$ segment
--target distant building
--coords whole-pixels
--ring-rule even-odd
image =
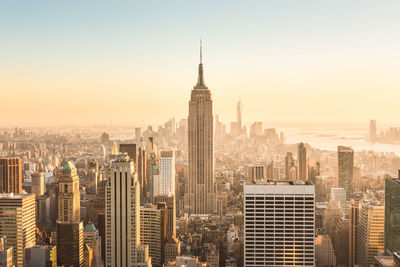
[[[6,236],[6,245],[13,248],[13,264],[17,267],[22,267],[24,258],[23,256],[25,247],[26,248],[32,247],[36,245],[35,218],[35,198],[33,194],[4,194],[0,194],[0,236]]]
[[[170,150],[172,151],[161,151],[160,166],[160,195],[175,195],[175,162],[174,151]]]
[[[338,181],[339,187],[344,188],[346,191],[346,198],[350,198],[353,193],[353,178],[354,156],[354,152],[352,148],[342,146],[338,146]]]
[[[45,173],[41,172],[36,172],[32,174],[32,189],[31,191],[34,195],[35,193],[36,198],[42,196],[45,192]]]
[[[249,164],[248,166],[247,164],[248,172],[248,177],[247,181],[250,182],[254,182],[256,181],[265,179],[265,172],[264,165],[260,164]]]
[[[377,138],[377,131],[376,124],[376,120],[371,120],[370,123],[369,136],[369,140],[372,142],[376,142]]]
[[[247,183],[244,187],[244,212],[245,216],[244,257],[245,267],[270,265],[274,266],[281,265],[310,266],[315,266],[314,251],[314,218],[315,192],[314,185],[308,182],[300,181],[291,181],[287,182],[275,181],[260,183]],[[292,257],[294,252],[298,257]]]
[[[52,245],[39,245],[34,247],[28,248],[26,248],[24,254],[24,266],[46,267],[57,267],[57,257],[56,246]]]
[[[255,137],[256,137],[262,136],[262,122],[254,122],[250,127],[250,138]]]
[[[296,169],[295,164],[292,153],[288,151],[285,157],[285,176],[287,180],[289,180],[294,181],[292,180],[297,180],[297,170],[295,173],[296,175],[293,176],[292,168]]]
[[[21,159],[16,157],[11,158],[0,158],[0,193],[13,193],[22,194],[22,172]]]
[[[298,173],[298,179],[303,181],[307,180],[307,151],[306,147],[304,143],[300,143],[297,147],[297,151]]]

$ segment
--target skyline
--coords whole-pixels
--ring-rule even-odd
[[[18,106],[12,101],[3,102],[1,109],[3,116],[1,125],[22,126],[84,125],[107,124],[112,120],[114,124],[132,125],[137,123],[158,124],[172,117],[187,118],[187,100],[196,80],[199,59],[198,42],[203,39],[205,78],[213,96],[215,114],[220,114],[224,123],[235,120],[238,97],[243,101],[243,121],[323,122],[348,124],[355,122],[368,124],[370,119],[376,119],[379,123],[393,125],[400,122],[396,115],[400,81],[400,52],[397,48],[400,44],[396,30],[400,24],[397,12],[400,3],[391,1],[385,6],[366,1],[323,3],[308,1],[301,4],[291,1],[254,2],[242,5],[239,1],[205,2],[201,4],[173,2],[152,4],[132,2],[128,3],[118,2],[109,5],[104,1],[90,1],[73,5],[66,2],[53,3],[46,1],[32,3],[28,1],[19,2],[5,1],[0,4],[0,28],[3,33],[0,37],[2,44],[0,71],[1,78],[0,89],[6,99],[17,99]]]

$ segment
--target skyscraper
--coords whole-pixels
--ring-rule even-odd
[[[385,254],[391,254],[400,251],[400,182],[399,177],[395,179],[386,179],[385,182],[385,232]]]
[[[58,183],[59,188],[58,199],[58,222],[80,222],[80,199],[79,178],[77,170],[72,162],[68,161],[63,168],[59,173],[60,177]]]
[[[57,232],[57,262],[59,265],[70,266],[70,265],[79,266],[83,263],[84,256],[83,245],[83,223],[80,219],[80,200],[79,177],[77,173],[77,170],[72,162],[68,161],[65,165],[62,170],[59,171],[58,190],[58,209]]]
[[[176,197],[173,195],[169,195],[167,196],[165,195],[155,196],[155,201],[153,201],[157,204],[162,202],[166,203],[168,212],[167,221],[167,239],[171,238],[172,236],[176,236]]]
[[[353,200],[351,206],[350,204],[349,213],[349,217],[350,223],[349,221],[350,226],[349,231],[349,266],[354,266],[358,264],[358,239],[359,217],[359,202]]]
[[[346,191],[346,198],[350,198],[353,193],[353,174],[354,154],[354,150],[349,147],[342,146],[338,146],[338,181],[339,187],[344,188]]]
[[[149,203],[144,204],[146,205],[140,208],[140,232],[141,244],[149,246],[149,255],[151,258],[153,266],[157,267],[161,267],[164,262],[164,245],[166,241],[167,223],[168,219],[166,203],[159,203],[155,206]]]
[[[18,194],[22,193],[22,177],[21,158],[0,158],[0,193],[18,193]]]
[[[363,200],[360,204],[359,209],[358,250],[358,262],[360,266],[364,267],[370,266],[374,264],[374,257],[384,253],[384,206],[370,201]]]
[[[244,185],[244,215],[245,219],[244,242],[244,257],[245,267],[260,266],[315,266],[314,257],[314,227],[315,221],[314,217],[315,193],[314,185],[306,181],[271,181],[265,182],[250,183]]]
[[[12,247],[13,253],[13,264],[18,267],[23,267],[24,249],[35,246],[36,245],[35,218],[35,198],[33,194],[15,194],[11,193],[9,194],[0,194],[0,236],[6,236],[6,241],[7,247]]]
[[[161,182],[160,187],[160,195],[171,195],[169,194],[175,195],[175,162],[174,151],[170,150],[172,151],[161,151],[160,166],[160,178]]]
[[[112,161],[110,171],[106,183],[106,243],[105,247],[106,253],[106,267],[128,266],[130,267],[137,266],[137,249],[140,243],[140,187],[135,170],[133,161],[121,153],[116,160]]]
[[[370,125],[369,140],[372,142],[376,142],[376,131],[377,133],[376,124],[376,120],[372,120],[370,121]]]
[[[301,180],[307,180],[307,151],[306,147],[304,143],[300,143],[297,147],[297,152],[298,170],[298,179]]]
[[[189,190],[187,200],[190,214],[213,214],[216,210],[216,189],[214,173],[214,141],[213,118],[213,107],[212,103],[211,92],[205,84],[204,79],[202,59],[202,52],[200,48],[200,61],[198,73],[198,81],[191,93],[191,98],[189,102],[188,130],[189,158]]]
[[[31,192],[36,195],[34,196],[37,198],[41,196],[45,193],[45,180],[44,173],[42,172],[36,172],[32,174],[32,188]]]

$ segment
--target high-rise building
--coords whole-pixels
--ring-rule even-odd
[[[242,102],[239,100],[237,103],[237,126],[239,134],[241,134],[243,126],[242,123]]]
[[[36,172],[32,174],[32,188],[31,192],[37,197],[38,197],[42,196],[45,192],[45,174],[42,172]]]
[[[77,173],[77,170],[72,162],[68,161],[63,168],[58,173],[59,178],[58,183],[58,206],[57,235],[57,264],[67,266],[73,265],[74,266],[79,266],[83,264],[84,253],[83,230],[83,224],[80,219],[80,200],[79,177]]]
[[[83,222],[60,222],[60,220],[57,224],[57,264],[60,266],[82,266],[84,259],[84,245],[83,226]]]
[[[92,266],[101,266],[102,263],[101,258],[101,239],[98,231],[94,225],[93,223],[88,223],[84,228],[84,243],[88,245],[89,245],[92,250],[93,254],[93,259]]]
[[[303,181],[307,180],[307,151],[306,147],[304,143],[300,143],[297,147],[297,153],[298,171],[298,179]]]
[[[167,207],[167,235],[166,233],[167,239],[168,239],[172,237],[172,236],[176,236],[176,199],[174,195],[167,195],[169,196],[164,195],[160,195],[155,197],[155,203],[166,203]]]
[[[106,243],[105,247],[106,255],[106,267],[128,266],[129,267],[137,266],[137,249],[140,243],[140,187],[135,170],[134,162],[123,154],[120,154],[117,160],[112,161],[110,171],[106,183]]]
[[[254,122],[250,127],[250,136],[251,138],[262,136],[262,122]]]
[[[330,199],[339,201],[340,206],[342,209],[344,215],[347,215],[349,212],[348,206],[346,198],[346,192],[344,188],[331,187],[331,190]]]
[[[376,142],[377,136],[376,120],[371,120],[370,123],[369,136],[369,140],[372,142]]]
[[[119,144],[119,152],[122,153],[127,153],[127,154],[131,160],[133,160],[137,165],[137,156],[138,158],[137,146],[136,144],[128,143],[121,143],[123,144]]]
[[[353,178],[354,156],[354,150],[349,147],[342,146],[338,146],[338,181],[339,187],[344,188],[346,191],[346,197],[349,198],[352,196],[353,192]]]
[[[164,263],[168,263],[170,261],[175,261],[176,257],[180,255],[181,247],[180,241],[174,236],[173,236],[165,243],[164,250]]]
[[[244,257],[245,267],[258,266],[315,266],[314,251],[314,224],[315,188],[310,182],[304,181],[269,181],[265,182],[249,183],[244,185],[244,211],[245,215],[244,238]]]
[[[358,264],[358,239],[359,217],[359,203],[360,202],[353,200],[351,206],[350,204],[349,213],[349,226],[350,224],[349,231],[349,266],[354,266]]]
[[[324,235],[318,235],[315,239],[315,249],[316,267],[332,267],[336,266],[336,258],[335,256],[332,242],[331,237]]]
[[[167,208],[165,203],[159,203],[155,206],[149,203],[148,203],[140,208],[140,232],[141,244],[149,246],[149,255],[152,261],[152,265],[156,267],[160,267],[164,262],[164,245],[166,241],[167,221]]]
[[[359,208],[358,249],[358,262],[361,267],[365,267],[370,266],[374,264],[374,257],[379,255],[384,252],[384,206],[380,204],[375,203],[371,201],[363,200],[360,204]]]
[[[247,181],[250,182],[256,181],[265,179],[265,172],[264,165],[262,164],[249,164],[248,166],[247,164],[248,172],[248,177]]]
[[[26,248],[24,254],[24,266],[46,267],[57,267],[57,259],[56,246],[54,245],[39,245],[34,247],[28,248]]]
[[[36,245],[35,216],[35,198],[33,194],[12,194],[14,193],[6,194],[0,194],[0,236],[5,236],[7,247],[12,247],[13,253],[13,264],[17,267],[23,267],[24,253],[24,249],[35,246]]]
[[[80,199],[79,178],[77,170],[72,162],[68,161],[65,165],[62,170],[59,171],[58,190],[58,222],[80,222]]]
[[[0,158],[0,193],[13,193],[22,194],[22,174],[21,159],[16,157],[12,158]]]
[[[292,153],[288,151],[285,157],[285,176],[287,180],[297,180],[297,172],[298,171],[294,172],[291,170],[296,169]],[[295,175],[292,174],[295,173]]]
[[[189,192],[186,200],[189,214],[213,214],[216,210],[216,189],[214,173],[214,141],[213,118],[213,107],[212,103],[211,92],[205,84],[203,70],[202,55],[200,55],[200,61],[198,73],[198,81],[191,93],[191,98],[189,102],[188,130],[189,158]]]
[[[385,241],[385,254],[391,254],[400,251],[400,178],[394,179],[386,179],[385,182],[385,227],[384,231],[385,235],[384,239]]]
[[[161,189],[160,194],[163,195],[171,195],[169,194],[175,195],[175,162],[174,151],[161,151],[160,166],[160,177],[161,181],[160,188]]]

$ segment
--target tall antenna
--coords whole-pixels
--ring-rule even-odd
[[[202,39],[200,39],[200,64],[202,64]]]

